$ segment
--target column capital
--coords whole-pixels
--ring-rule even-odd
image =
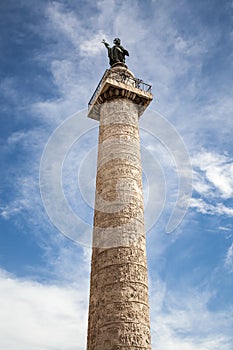
[[[136,78],[132,72],[128,70],[126,66],[121,64],[117,64],[110,69],[106,70],[89,102],[88,107],[88,117],[99,121],[100,117],[100,108],[103,103],[110,100],[115,99],[121,98],[131,100],[139,106],[139,118],[145,110],[152,100],[153,96],[151,92],[151,85],[145,83],[140,79]]]

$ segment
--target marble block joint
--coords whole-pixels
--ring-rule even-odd
[[[127,68],[119,65],[106,71],[89,103],[88,117],[99,121],[99,137],[94,220],[89,309],[87,350],[151,350],[147,271],[143,197],[142,186],[142,176],[138,119],[152,100],[151,87],[135,77]]]

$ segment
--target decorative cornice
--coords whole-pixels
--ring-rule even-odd
[[[143,83],[143,81],[134,77],[134,75],[127,68],[121,67],[116,67],[106,71],[99,84],[89,103],[88,117],[93,118],[91,119],[99,120],[100,116],[100,109],[102,104],[108,101],[115,99],[127,99],[133,101],[139,108],[139,117],[141,116],[148,105],[149,105],[153,98],[153,96],[150,91],[151,90],[151,86],[147,84]]]

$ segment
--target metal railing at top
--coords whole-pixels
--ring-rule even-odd
[[[127,85],[132,86],[141,90],[145,92],[149,92],[150,94],[152,86],[148,84],[143,82],[143,80],[133,77],[128,74],[124,72],[113,72],[112,73],[110,69],[107,69],[104,74],[99,83],[90,100],[88,104],[89,108],[93,103],[101,87],[103,82],[107,77],[121,83],[123,83]]]
[[[104,74],[99,83],[90,100],[88,104],[88,106],[89,108],[92,104],[102,85],[103,80],[105,79],[109,70],[107,69]]]

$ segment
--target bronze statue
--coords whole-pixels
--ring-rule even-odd
[[[103,39],[102,42],[104,44],[108,51],[109,62],[111,67],[116,64],[123,63],[121,64],[125,64],[125,56],[129,56],[129,54],[127,50],[122,46],[121,47],[121,42],[119,38],[115,38],[113,42],[115,45],[111,48],[107,42]]]

